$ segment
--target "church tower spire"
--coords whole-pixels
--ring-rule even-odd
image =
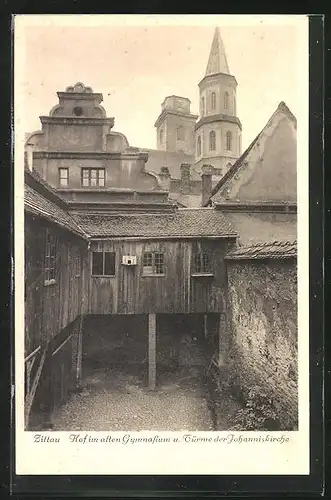
[[[218,26],[214,33],[204,79],[199,82],[200,102],[200,109],[199,118],[195,126],[196,152],[196,166],[200,169],[204,163],[214,167],[215,181],[223,176],[230,167],[239,157],[241,153],[241,124],[236,112],[236,96],[237,82],[235,77],[230,73],[224,45],[221,36]]]
[[[215,30],[209,57],[207,66],[205,76],[207,76],[219,73],[230,74],[229,68],[225,51],[225,49],[222,38],[221,39],[220,31],[218,27],[216,27]]]

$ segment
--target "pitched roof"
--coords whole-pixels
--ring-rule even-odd
[[[257,142],[262,133],[262,130],[255,138],[250,145],[245,151],[238,159],[229,169],[216,185],[212,188],[210,199],[212,199],[218,192],[228,179],[230,179],[234,176],[246,159],[249,153]]]
[[[60,206],[43,196],[29,185],[25,185],[24,200],[24,204],[25,212],[35,216],[41,217],[62,227],[82,237],[86,238],[88,237],[71,216]]]
[[[229,74],[229,68],[226,56],[224,45],[221,37],[220,32],[218,27],[216,27],[213,39],[209,57],[207,66],[205,76],[207,76],[219,73]]]
[[[31,170],[25,167],[24,178],[26,184],[30,186],[36,191],[45,196],[56,203],[62,206],[66,206],[66,201],[57,190],[52,187],[47,181],[45,181],[35,169]]]
[[[294,241],[283,241],[265,242],[253,244],[253,245],[237,247],[226,254],[225,259],[230,260],[274,259],[295,258],[297,255],[297,244],[296,240]]]
[[[237,233],[229,222],[222,213],[210,208],[193,208],[191,209],[178,209],[174,212],[170,213],[140,214],[115,214],[109,215],[87,214],[77,214],[73,216],[78,224],[92,237],[115,237],[166,238],[182,238],[205,237],[223,238],[226,237],[236,237]]]
[[[206,205],[212,200],[213,202],[218,203],[222,203],[221,188],[230,180],[235,176],[242,166],[246,161],[249,154],[254,147],[259,141],[263,135],[265,131],[272,122],[277,114],[280,113],[287,116],[294,124],[296,128],[296,117],[292,113],[285,103],[283,101],[279,103],[277,108],[259,134],[255,138],[249,146],[244,152],[226,173],[214,187],[212,190],[210,198]]]

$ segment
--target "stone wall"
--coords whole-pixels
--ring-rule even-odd
[[[228,261],[228,270],[229,300],[231,334],[229,353],[229,373],[234,375],[238,385],[246,395],[250,388],[256,387],[258,391],[264,392],[271,401],[281,428],[289,430],[297,429],[298,406],[297,383],[297,276],[296,261],[292,259],[281,261],[246,261]]]

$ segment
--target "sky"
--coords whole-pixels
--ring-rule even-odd
[[[299,25],[294,22],[297,16],[285,16],[284,23],[265,16],[256,19],[251,16],[192,16],[148,16],[133,16],[115,15],[91,16],[78,15],[72,16],[24,16],[20,19],[29,17],[29,22],[16,25],[15,35],[19,49],[15,70],[15,92],[20,92],[22,107],[19,111],[25,132],[32,132],[41,128],[39,116],[48,115],[51,109],[58,101],[56,93],[79,81],[103,94],[103,105],[108,116],[115,118],[114,130],[124,133],[132,147],[156,148],[156,130],[153,125],[161,110],[161,103],[168,94],[188,97],[191,101],[191,112],[197,113],[199,98],[198,83],[204,76],[215,27],[220,25],[220,32],[224,43],[230,71],[237,79],[237,115],[243,124],[242,145],[244,150],[264,126],[281,101],[285,102],[296,116],[299,111],[301,94],[297,91],[301,76],[298,64],[300,50],[307,49],[299,45]],[[239,17],[249,18],[247,22],[238,22]]]

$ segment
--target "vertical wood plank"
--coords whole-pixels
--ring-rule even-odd
[[[227,335],[227,328],[226,317],[224,313],[221,313],[219,316],[219,367],[223,366],[226,364],[227,360],[228,342]]]
[[[208,335],[208,315],[206,314],[204,314],[204,338],[206,339]]]
[[[149,314],[148,317],[148,385],[150,390],[155,390],[156,384],[156,314]]]

